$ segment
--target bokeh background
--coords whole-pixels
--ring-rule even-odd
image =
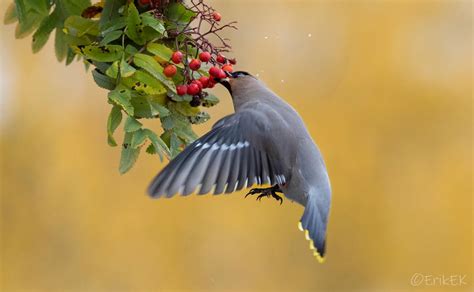
[[[157,291],[162,290],[319,291],[472,290],[472,2],[451,0],[323,1],[216,1],[211,1],[227,20],[238,20],[240,30],[227,32],[233,43],[238,68],[255,73],[299,111],[325,156],[333,187],[333,200],[328,233],[327,263],[320,265],[312,257],[306,240],[296,226],[304,208],[286,200],[282,206],[272,200],[243,199],[244,192],[226,196],[205,196],[152,200],[144,194],[151,177],[164,166],[157,157],[143,154],[132,171],[122,177],[118,173],[119,149],[107,147],[105,126],[109,107],[106,102],[106,92],[97,88],[80,62],[66,67],[55,60],[52,43],[35,56],[30,51],[30,39],[14,40],[14,26],[1,26],[0,114],[1,175],[1,291]],[[417,288],[409,280],[416,273],[431,276],[466,275],[465,284],[457,286],[423,283]],[[213,120],[196,130],[203,134],[214,121],[232,111],[230,99],[224,89],[214,89],[223,102],[211,111]],[[1,6],[2,16],[9,1],[3,0]]]

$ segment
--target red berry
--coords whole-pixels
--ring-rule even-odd
[[[203,88],[203,86],[202,82],[201,82],[198,80],[194,80],[193,79],[192,84],[195,84],[199,86],[200,90],[204,89]]]
[[[171,59],[175,64],[177,64],[181,63],[183,58],[183,54],[179,51],[176,51],[172,54]]]
[[[187,94],[191,95],[195,95],[198,94],[201,90],[197,83],[191,83],[187,88]]]
[[[187,89],[188,89],[187,85],[181,85],[177,87],[177,94],[181,96],[186,94],[187,93]]]
[[[222,79],[227,78],[227,75],[223,69],[220,69],[219,71],[219,75],[216,77]]]
[[[212,14],[214,20],[216,21],[220,21],[221,19],[221,14],[216,11]]]
[[[220,69],[218,67],[214,66],[215,67],[211,67],[209,70],[209,74],[212,76],[217,78],[219,75],[219,73]]]
[[[209,77],[203,76],[202,75],[199,79],[199,80],[201,83],[203,87],[203,88],[207,88],[209,84],[209,79],[210,81]]]
[[[189,64],[189,68],[194,71],[198,70],[201,66],[201,62],[199,60],[195,59],[193,59]]]
[[[224,65],[222,68],[222,70],[229,72],[233,72],[233,68],[232,65]]]
[[[226,58],[223,56],[219,54],[218,56],[217,54],[216,61],[219,63],[224,64],[226,62]]]
[[[209,81],[207,88],[213,88],[216,84],[217,83],[214,78],[210,78]]]
[[[208,62],[211,58],[211,54],[208,52],[201,52],[199,55],[199,59],[203,62]]]
[[[163,71],[164,75],[168,77],[172,77],[173,76],[177,73],[177,69],[175,65],[169,64],[171,65],[166,66]]]
[[[229,59],[229,63],[233,65],[235,65],[237,62],[235,58],[231,59]]]
[[[140,5],[145,6],[145,5],[149,5],[151,1],[149,0],[140,0],[138,1]]]

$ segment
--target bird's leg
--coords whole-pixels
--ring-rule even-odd
[[[261,194],[256,199],[260,201],[263,197],[272,197],[278,201],[280,201],[280,204],[282,204],[283,200],[284,199],[280,196],[276,194],[277,192],[282,193],[282,191],[278,185],[278,184],[275,185],[269,188],[254,188],[249,191],[246,195],[245,198],[250,195]]]

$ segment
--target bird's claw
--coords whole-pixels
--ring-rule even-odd
[[[280,201],[280,205],[282,205],[283,201],[283,198],[275,193],[276,192],[272,192],[272,197],[278,201]]]
[[[254,194],[263,192],[264,190],[265,189],[255,188],[253,189],[251,189],[245,196],[245,198],[250,195],[254,195]]]
[[[280,201],[280,206],[283,202],[283,198],[281,196],[277,195],[275,191],[276,191],[275,187],[272,187],[268,188],[255,188],[250,190],[245,196],[245,198],[250,195],[259,194],[261,194],[255,199],[258,201],[262,201],[260,200],[264,197],[272,197],[278,201]]]
[[[255,199],[258,201],[262,201],[260,200],[264,197],[268,197],[271,195],[267,192],[265,192],[261,194]]]

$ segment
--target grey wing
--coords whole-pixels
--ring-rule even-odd
[[[279,161],[273,154],[268,152],[261,140],[264,135],[262,128],[256,127],[254,122],[255,118],[253,112],[241,112],[226,117],[217,122],[211,131],[189,145],[156,176],[149,187],[148,192],[152,197],[171,197],[176,194],[188,195],[195,192],[202,194],[211,192],[215,194],[230,193],[255,184],[283,184],[285,180]]]

